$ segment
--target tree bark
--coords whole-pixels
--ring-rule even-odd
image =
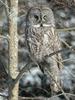
[[[12,79],[15,79],[17,77],[18,73],[18,40],[17,27],[17,23],[18,9],[18,0],[10,0],[10,7],[9,22],[9,33],[10,37],[9,44],[9,72],[11,73],[9,73]],[[9,100],[18,100],[18,90],[19,82],[17,82],[12,90],[11,91],[11,87],[12,83],[10,83],[9,90]]]

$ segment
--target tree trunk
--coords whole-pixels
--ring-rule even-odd
[[[17,23],[18,9],[18,0],[10,0],[10,7],[9,22],[9,32],[10,36],[9,45],[9,70],[11,78],[14,79],[17,77],[18,73],[18,40],[17,27]],[[18,100],[18,87],[19,83],[18,81],[15,85],[15,86],[11,91],[11,87],[12,83],[10,83],[9,90],[9,100]]]

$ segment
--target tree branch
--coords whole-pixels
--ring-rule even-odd
[[[68,28],[56,29],[57,32],[64,32],[71,31],[75,31],[75,27],[70,27]]]
[[[66,100],[70,100],[69,99],[65,93],[62,88],[54,79],[52,75],[47,69],[48,68],[45,68],[48,73],[51,77],[53,81],[54,81],[60,90],[63,94]]]

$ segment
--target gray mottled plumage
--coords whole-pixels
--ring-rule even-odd
[[[58,54],[57,54],[51,57],[49,57],[43,61],[44,57],[49,55],[51,53],[60,49],[60,44],[58,35],[55,31],[55,23],[54,16],[52,11],[49,7],[43,6],[39,6],[41,7],[34,7],[30,8],[27,14],[26,21],[26,32],[25,32],[27,43],[28,49],[31,55],[37,62],[43,64],[42,66],[46,65],[44,64],[45,62],[49,63],[48,66],[49,64],[49,68],[53,75],[55,80],[56,80],[57,83],[59,80],[58,75],[59,77],[59,59],[62,57]],[[54,91],[56,90],[57,92],[57,88],[56,84],[53,85]]]
[[[51,53],[56,50],[59,50],[60,49],[58,35],[55,31],[54,33],[55,29],[55,24],[54,17],[53,13],[51,9],[47,7],[39,7],[41,8],[35,7],[37,8],[31,8],[28,13],[27,17],[27,21],[26,34],[27,42],[30,53],[32,54],[37,61],[42,61],[43,57],[50,54]]]

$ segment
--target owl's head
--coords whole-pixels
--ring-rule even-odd
[[[27,16],[27,25],[30,26],[38,28],[39,27],[55,27],[55,25],[54,16],[52,10],[48,7],[42,6],[40,7],[33,7],[29,9]]]

